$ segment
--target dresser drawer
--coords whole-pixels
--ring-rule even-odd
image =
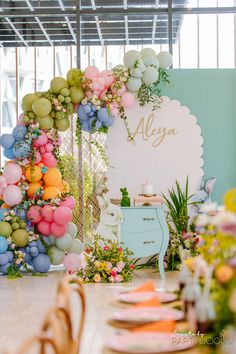
[[[137,233],[130,232],[122,232],[121,243],[125,246],[123,247],[127,247],[134,252],[134,257],[136,258],[149,256],[155,253],[158,253],[161,249],[162,244],[163,240],[163,234],[161,229],[155,229],[149,232],[135,232]]]
[[[124,220],[121,226],[122,233],[123,232],[128,232],[132,233],[150,231],[156,229],[161,229],[160,225],[156,210],[157,209],[151,208],[142,208],[138,209],[138,207],[135,211],[132,209],[124,209],[123,207],[122,211]]]

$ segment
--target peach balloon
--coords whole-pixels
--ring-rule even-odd
[[[2,209],[8,209],[11,207],[5,203],[4,202],[1,206]]]
[[[43,200],[47,200],[56,198],[60,196],[60,191],[57,187],[53,186],[49,186],[44,189],[43,198]]]
[[[31,183],[27,191],[28,198],[29,196],[30,198],[34,197],[34,195],[37,189],[41,188],[41,184],[39,183]]]
[[[59,186],[57,187],[60,189],[61,193],[66,194],[64,193],[69,193],[70,191],[70,187],[68,182],[63,180]]]
[[[31,182],[38,182],[42,179],[43,173],[42,175],[41,168],[38,166],[28,166],[25,171],[25,175],[27,180]]]
[[[60,171],[56,168],[50,168],[48,172],[44,175],[43,179],[46,186],[59,186],[61,184],[62,180],[62,176]]]
[[[34,140],[33,144],[35,147],[39,147],[44,145],[48,142],[48,138],[46,133],[45,132],[41,130],[41,134],[38,138]]]
[[[50,227],[50,223],[49,223],[45,221],[40,221],[37,226],[38,231],[44,235],[48,236],[49,235],[51,231]]]
[[[65,234],[67,230],[67,226],[65,225],[59,225],[55,222],[52,222],[50,228],[51,232],[51,236],[52,235],[56,237],[61,237],[65,235],[63,234]]]

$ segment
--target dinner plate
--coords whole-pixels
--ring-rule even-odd
[[[184,318],[184,314],[183,311],[181,311],[166,307],[160,307],[145,307],[135,308],[135,307],[123,310],[117,312],[113,315],[112,320],[140,324],[159,321],[172,320],[176,320],[176,321],[180,320]]]
[[[196,345],[196,338],[192,336],[188,335],[184,335],[173,333],[160,333],[147,332],[143,333],[132,333],[124,335],[115,335],[109,339],[105,345],[105,347],[122,353],[135,354],[154,354],[172,352],[185,350],[190,348]]]
[[[118,300],[122,302],[133,304],[143,302],[155,297],[162,303],[166,303],[174,301],[177,299],[177,295],[173,293],[161,291],[157,292],[153,291],[154,292],[138,292],[120,293],[118,296]]]

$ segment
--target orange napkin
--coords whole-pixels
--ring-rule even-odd
[[[158,298],[156,297],[154,297],[150,299],[140,303],[133,305],[133,308],[151,307],[158,307],[160,306],[160,302]]]
[[[129,331],[136,332],[160,332],[171,333],[175,332],[175,321],[167,320],[169,321],[161,321],[155,322],[148,324],[143,325],[132,329]]]
[[[150,292],[155,291],[155,286],[153,282],[153,281],[150,280],[139,287],[135,289],[130,291],[131,292]]]

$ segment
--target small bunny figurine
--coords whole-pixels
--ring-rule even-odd
[[[193,218],[199,211],[201,207],[201,204],[210,204],[213,202],[212,201],[211,197],[214,185],[216,181],[216,177],[211,177],[205,181],[202,179],[200,183],[197,191],[193,196],[191,199],[191,202],[199,202],[199,204],[197,205],[191,205],[190,209],[189,210],[189,214],[190,218]]]
[[[122,198],[120,204],[123,207],[129,207],[131,204],[129,195],[128,191],[126,187],[122,188],[120,188],[120,192],[122,193]]]
[[[100,222],[96,230],[96,233],[101,236],[112,241],[120,242],[120,225],[123,220],[122,212],[121,211],[120,207],[111,203],[110,199],[106,196],[100,197],[102,196],[97,196],[98,203],[101,210]]]

